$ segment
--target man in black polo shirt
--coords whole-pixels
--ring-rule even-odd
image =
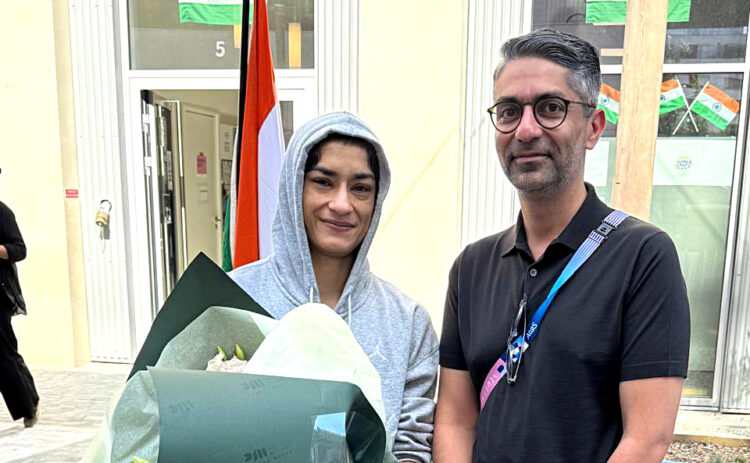
[[[539,324],[532,319],[575,252],[613,210],[599,200],[591,186],[583,182],[585,149],[593,149],[605,127],[604,113],[595,108],[601,81],[598,53],[592,45],[572,35],[544,29],[505,43],[503,60],[494,73],[494,105],[490,110],[495,132],[496,149],[503,170],[520,195],[521,211],[516,226],[467,246],[450,271],[440,350],[441,373],[435,424],[433,453],[436,463],[491,462],[660,463],[670,443],[687,366],[689,342],[689,311],[685,286],[674,244],[662,230],[632,217],[597,231],[601,245],[559,290]],[[512,340],[520,340],[506,362],[496,362]],[[517,347],[528,340],[528,351]]]

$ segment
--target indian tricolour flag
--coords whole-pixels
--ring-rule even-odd
[[[284,142],[278,102],[276,95],[274,70],[271,52],[266,5],[265,0],[256,0],[254,5],[252,35],[249,52],[240,56],[247,56],[247,77],[241,83],[240,95],[244,95],[244,101],[240,101],[241,110],[240,133],[233,161],[232,182],[225,226],[230,227],[225,231],[224,254],[230,262],[222,262],[225,270],[241,266],[272,254],[271,228],[277,202],[278,183],[284,152]],[[245,8],[250,8],[249,1],[245,0]]]
[[[681,84],[678,79],[672,79],[662,83],[660,99],[659,114],[665,114],[687,106],[687,103]]]
[[[722,130],[725,130],[739,112],[739,103],[718,88],[708,83],[698,95],[691,106],[691,110],[704,118]]]
[[[241,23],[242,7],[242,0],[178,0],[180,20],[181,23],[197,23],[217,25],[238,25]]]
[[[600,109],[604,111],[606,120],[613,124],[617,124],[619,117],[620,96],[620,92],[606,84],[602,84],[599,94],[597,109]]]

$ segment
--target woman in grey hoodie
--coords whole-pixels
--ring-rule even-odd
[[[349,113],[339,112],[323,115],[303,125],[291,139],[280,175],[278,206],[272,228],[273,254],[266,259],[235,269],[229,275],[277,320],[296,307],[311,301],[327,304],[348,323],[355,337],[379,373],[387,421],[385,425],[391,440],[394,455],[399,461],[430,462],[438,355],[438,341],[428,315],[424,308],[395,287],[370,273],[367,255],[376,230],[390,182],[390,172],[384,152],[377,138],[362,121]]]

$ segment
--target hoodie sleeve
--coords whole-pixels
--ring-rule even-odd
[[[419,463],[431,463],[431,452],[433,432],[433,424],[438,361],[438,341],[428,315],[424,308],[418,306],[415,312],[409,364],[407,369],[399,423],[393,449],[394,456],[400,461],[411,461]]]

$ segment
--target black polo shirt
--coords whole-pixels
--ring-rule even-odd
[[[617,446],[623,433],[619,397],[619,382],[650,377],[687,376],[690,323],[687,294],[675,247],[667,234],[652,225],[631,217],[619,226],[558,293],[541,324],[536,339],[523,356],[516,384],[508,385],[505,378],[497,385],[479,416],[473,462],[549,462],[604,463]],[[469,245],[456,260],[450,272],[440,349],[440,365],[451,369],[468,370],[478,394],[487,373],[502,352],[524,291],[528,301],[527,321],[544,300],[561,271],[591,231],[613,210],[598,199],[592,186],[586,184],[587,196],[578,212],[558,238],[554,240],[536,263],[527,244],[522,218],[513,227]]]

